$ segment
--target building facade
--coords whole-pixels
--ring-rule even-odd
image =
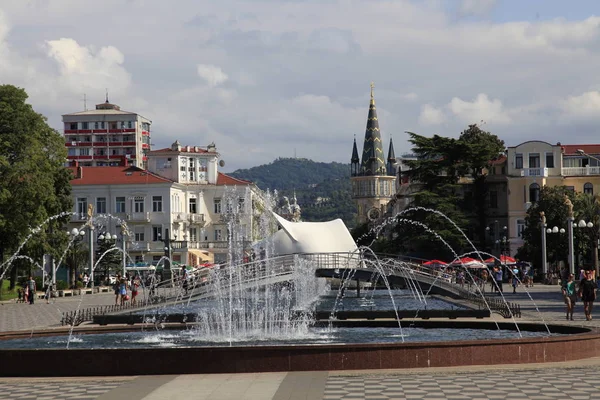
[[[522,233],[525,227],[525,218],[528,208],[539,199],[540,191],[543,186],[565,186],[573,191],[593,194],[598,191],[600,183],[600,145],[565,145],[558,143],[554,145],[543,141],[529,141],[507,149],[507,169],[508,191],[509,222],[510,244],[511,252],[515,252],[523,244]]]
[[[171,147],[148,153],[148,171],[132,166],[87,167],[75,164],[71,167],[74,177],[71,182],[74,201],[74,212],[69,229],[82,226],[87,218],[88,205],[92,205],[96,222],[101,224],[95,231],[96,238],[104,233],[116,234],[122,240],[120,233],[123,222],[127,225],[129,235],[125,237],[127,252],[135,262],[155,263],[165,255],[165,245],[169,242],[173,261],[189,265],[196,265],[206,262],[223,262],[227,260],[230,234],[229,215],[235,212],[237,234],[250,244],[254,238],[252,205],[260,196],[259,189],[250,182],[233,178],[219,172],[218,154],[214,145],[203,148],[179,145],[176,141]]]
[[[362,157],[359,156],[356,139],[354,141],[351,160],[351,171],[352,197],[356,204],[357,210],[357,221],[359,225],[371,221],[377,220],[383,216],[390,201],[395,193],[396,168],[393,144],[391,140],[387,162],[384,156],[381,136],[373,92],[373,84],[371,84],[371,96],[363,149]]]
[[[147,154],[151,148],[150,120],[136,113],[121,110],[119,106],[109,102],[107,95],[106,102],[96,105],[94,110],[86,110],[63,115],[65,144],[68,154],[67,158],[69,162],[77,161],[79,166],[87,167],[94,166],[109,166],[128,165],[146,169]]]

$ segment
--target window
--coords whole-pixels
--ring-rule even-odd
[[[163,240],[162,239],[162,227],[160,226],[152,226],[152,239],[154,242]]]
[[[539,201],[540,192],[540,188],[539,184],[535,183],[534,183],[529,186],[529,199],[531,203],[533,203]]]
[[[189,212],[193,214],[196,214],[197,212],[197,205],[196,198],[190,198],[189,201]]]
[[[490,207],[495,209],[498,208],[498,192],[496,191],[490,191],[489,193]]]
[[[215,229],[214,234],[215,241],[221,241],[222,239],[222,230],[220,229]]]
[[[125,197],[116,197],[116,203],[115,212],[118,213],[124,213],[126,212],[125,205]]]
[[[518,169],[522,169],[523,167],[523,155],[519,153],[515,155],[515,168]]]
[[[214,213],[216,214],[220,214],[221,212],[221,199],[214,199]]]
[[[105,124],[103,120],[101,123],[100,121],[100,129],[104,129],[105,128]]]
[[[82,219],[86,218],[87,214],[87,198],[77,198],[77,212],[79,215],[81,219]]]
[[[552,153],[546,153],[546,168],[554,168],[554,154]]]
[[[82,122],[82,128],[83,130],[87,130],[88,128],[88,122]]]
[[[242,197],[241,196],[238,200],[238,212],[240,213],[244,213],[245,211],[245,199]]]
[[[521,238],[523,237],[523,233],[525,229],[526,225],[525,224],[525,220],[517,220],[517,234],[519,238]]]
[[[88,148],[83,148],[79,149],[80,151],[80,155],[87,156],[91,155],[90,154],[90,149]]]
[[[140,242],[145,240],[144,227],[142,226],[136,226],[134,231],[134,235],[135,241]]]
[[[588,182],[584,184],[583,191],[586,194],[593,195],[593,184]]]
[[[95,122],[94,125],[94,129],[99,129],[99,122]]]
[[[77,130],[77,123],[70,123],[70,129],[73,130]]]
[[[152,209],[153,212],[162,212],[162,196],[153,196],[152,199],[153,208]]]
[[[69,156],[73,156],[78,155],[76,154],[77,150],[78,149],[73,148],[69,148],[68,150],[68,154]]]
[[[538,153],[530,153],[529,156],[529,168],[540,168],[540,154]]]
[[[104,214],[107,212],[106,209],[106,198],[104,197],[98,197],[96,201],[96,212],[100,214]]]
[[[137,213],[143,213],[144,211],[144,198],[142,197],[135,197],[134,200],[134,212]]]
[[[133,123],[132,121],[128,121],[127,123],[128,129],[132,129],[133,127]]]
[[[189,232],[190,236],[190,241],[195,242],[197,241],[197,228],[190,228]]]

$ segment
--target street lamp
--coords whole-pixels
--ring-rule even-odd
[[[77,272],[78,266],[78,262],[75,249],[75,246],[82,241],[85,235],[85,231],[82,229],[74,228],[70,231],[67,231],[67,235],[71,238],[71,242],[72,242],[74,246],[73,251],[73,261],[75,264],[75,270],[74,272],[75,276],[73,280],[73,283],[76,279]],[[53,271],[54,274],[56,274],[56,271]]]
[[[122,245],[122,276],[125,277],[126,273],[126,237],[127,235],[128,237],[127,226],[124,221],[121,225],[117,225],[120,229]]]
[[[575,225],[574,226],[581,229],[584,228],[593,228],[594,226],[595,225],[591,222],[587,222],[582,219]],[[579,255],[580,257],[579,253],[577,257],[578,264],[579,266]]]
[[[115,244],[117,239],[117,235],[116,234],[112,234],[112,236],[110,232],[106,232],[101,234],[98,236],[98,241],[101,242],[114,245]],[[105,273],[105,278],[106,280],[109,274],[108,268],[105,268],[104,275]]]

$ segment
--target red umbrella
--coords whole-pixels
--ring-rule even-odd
[[[433,259],[435,260],[433,260],[428,261],[422,264],[425,266],[443,266],[448,265],[447,263],[439,260]]]
[[[515,264],[517,260],[509,256],[503,255],[502,255],[499,257],[500,263],[505,264]],[[497,259],[492,257],[493,258],[486,259],[484,262],[487,264],[495,264],[497,261]]]
[[[456,266],[462,266],[472,268],[479,268],[484,267],[484,265],[481,261],[468,257],[464,257],[454,261],[450,264]]]

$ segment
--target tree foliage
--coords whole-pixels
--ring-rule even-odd
[[[427,137],[409,132],[409,141],[413,146],[412,151],[417,156],[416,160],[407,160],[409,170],[405,173],[413,184],[419,185],[420,189],[414,196],[413,207],[424,207],[442,212],[471,237],[477,237],[476,244],[485,243],[485,223],[487,216],[486,197],[487,193],[486,170],[492,160],[496,158],[504,149],[504,143],[495,135],[480,129],[477,125],[473,124],[463,131],[458,139],[439,136]],[[441,258],[454,259],[454,254],[432,233],[427,231],[424,227],[404,221],[399,222],[393,236],[392,250],[406,253],[425,258]],[[449,222],[438,215],[423,211],[412,211],[404,217],[424,223],[430,231],[435,232],[460,253],[475,250],[468,247],[465,236]],[[470,181],[464,182],[465,176]]]
[[[30,233],[49,217],[71,209],[72,203],[70,196],[70,174],[64,167],[66,152],[62,136],[48,125],[45,117],[33,110],[32,106],[26,103],[27,97],[25,90],[9,85],[0,85],[0,183],[0,258],[5,254],[12,254]],[[51,221],[34,234],[22,252],[32,255],[41,262],[41,255],[49,253],[59,257],[59,250],[66,242],[66,235],[59,229],[69,217]],[[11,286],[15,285],[17,272],[15,267],[11,272]]]
[[[341,218],[349,228],[354,227],[356,216],[356,207],[351,197],[350,164],[316,162],[307,159],[287,158],[279,158],[272,163],[251,168],[238,170],[229,174],[234,177],[251,181],[263,190],[277,191],[280,198],[285,196],[291,199],[295,196],[302,211],[302,220],[313,222],[326,221]]]

